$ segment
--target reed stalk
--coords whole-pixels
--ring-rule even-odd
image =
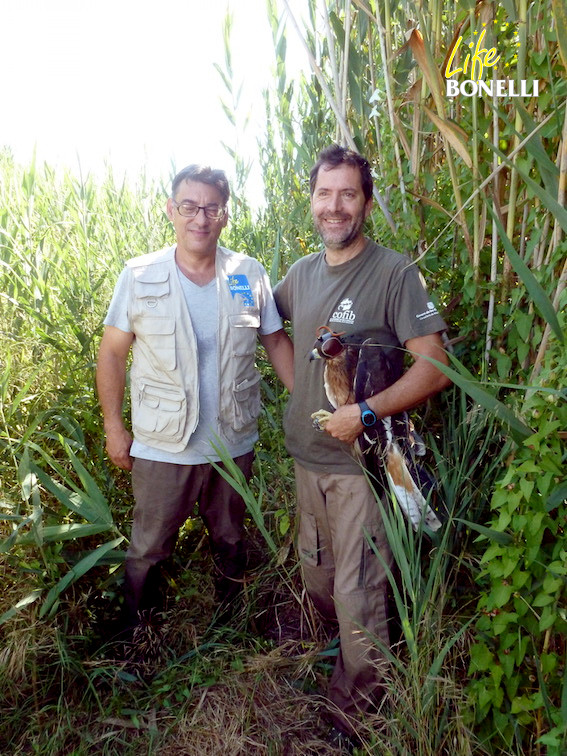
[[[518,86],[520,81],[525,78],[527,47],[527,27],[528,21],[527,0],[519,0],[518,9],[519,41],[518,45],[517,74],[516,78]],[[520,179],[514,163],[511,170],[506,231],[509,239],[514,239],[517,203],[520,191]],[[511,283],[510,278],[512,268],[509,259],[505,257],[502,278],[502,298],[504,299]],[[516,148],[520,141],[523,128],[523,122],[519,111],[516,107],[515,114],[513,148]]]
[[[500,174],[498,170],[498,157],[495,149],[493,156],[493,164],[492,203],[494,218],[492,222],[491,239],[490,288],[488,302],[485,347],[485,354],[483,370],[485,378],[489,372],[490,352],[492,345],[492,335],[496,295],[495,291],[498,269],[498,233],[495,218],[499,210],[496,200],[499,196]],[[493,103],[492,134],[492,142],[495,148],[499,143],[499,119],[497,111],[497,102],[494,94]],[[497,74],[493,68],[493,81]]]

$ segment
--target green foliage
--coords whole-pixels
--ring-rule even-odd
[[[49,166],[21,168],[6,154],[0,155],[2,223],[0,230],[0,308],[3,326],[0,337],[2,367],[0,421],[0,471],[3,489],[0,516],[1,550],[16,573],[20,570],[27,580],[14,580],[13,591],[7,589],[0,623],[8,621],[32,602],[41,602],[40,615],[54,612],[74,582],[91,571],[102,581],[124,556],[117,548],[124,539],[119,530],[122,514],[116,505],[122,494],[103,461],[103,437],[99,410],[94,392],[94,368],[100,327],[117,277],[126,258],[165,244],[169,234],[162,206],[164,198],[161,189],[142,175],[136,192],[115,183],[111,173],[98,185],[89,177],[82,181],[69,174],[58,176]]]
[[[487,739],[499,739],[505,747],[530,750],[546,745],[548,754],[562,754],[567,744],[567,725],[565,661],[567,630],[567,546],[565,536],[567,517],[564,435],[567,419],[566,407],[557,394],[543,391],[531,393],[524,406],[538,431],[525,440],[510,460],[505,475],[497,482],[492,496],[489,541],[481,558],[481,571],[477,580],[481,590],[478,606],[477,640],[471,648],[470,674],[473,678],[469,690],[479,728]],[[550,389],[565,386],[565,364],[555,363],[542,374],[542,382]]]

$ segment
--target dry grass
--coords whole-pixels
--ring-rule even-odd
[[[313,667],[318,648],[314,647],[305,652],[303,643],[289,641],[267,654],[251,656],[246,660],[245,670],[223,684],[204,689],[198,698],[171,730],[164,744],[159,750],[160,756],[186,756],[230,754],[236,756],[251,756],[269,754],[280,754],[290,756],[309,754],[336,754],[336,748],[331,746],[324,739],[328,727],[323,717],[328,708],[323,696],[303,693],[300,689],[306,676],[315,680],[318,676]]]
[[[167,623],[161,628],[163,653],[138,663],[114,658],[111,645],[86,658],[84,644],[66,645],[54,623],[34,623],[29,610],[3,630],[6,644],[0,656],[4,726],[0,741],[0,754],[10,754],[48,753],[52,756],[186,756],[327,755],[338,754],[337,748],[326,741],[332,705],[325,697],[329,659],[320,655],[329,640],[302,593],[294,588],[295,576],[282,580],[274,571],[271,582],[265,573],[261,587],[249,586],[241,612],[227,626],[215,625],[211,575],[193,573],[195,583],[182,585],[182,597],[168,610]],[[461,643],[448,660],[453,675],[444,670],[435,681],[433,699],[428,703],[422,698],[431,661],[426,654],[413,669],[403,646],[397,652],[401,665],[388,671],[388,693],[379,710],[355,725],[362,744],[357,754],[429,756],[480,756],[484,753],[463,723],[466,701],[459,681]],[[296,630],[296,637],[283,639],[280,630]],[[444,731],[440,740],[433,730]]]

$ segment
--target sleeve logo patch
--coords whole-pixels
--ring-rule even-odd
[[[228,277],[228,285],[233,299],[237,293],[242,297],[244,306],[254,307],[254,298],[247,276],[243,274],[238,274],[236,275],[232,275]]]
[[[435,315],[438,315],[438,311],[435,305],[431,302],[427,302],[427,309],[423,312],[416,314],[416,319],[421,321],[431,317]]]

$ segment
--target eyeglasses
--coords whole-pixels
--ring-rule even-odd
[[[322,356],[329,358],[333,358],[339,355],[345,348],[345,344],[341,338],[346,332],[335,333],[327,326],[320,326],[316,332],[318,342],[316,348]]]
[[[226,208],[215,204],[204,206],[199,206],[194,203],[186,201],[179,203],[172,199],[172,201],[181,216],[189,218],[193,218],[197,216],[200,210],[202,210],[207,218],[213,220],[219,220],[226,214]]]

